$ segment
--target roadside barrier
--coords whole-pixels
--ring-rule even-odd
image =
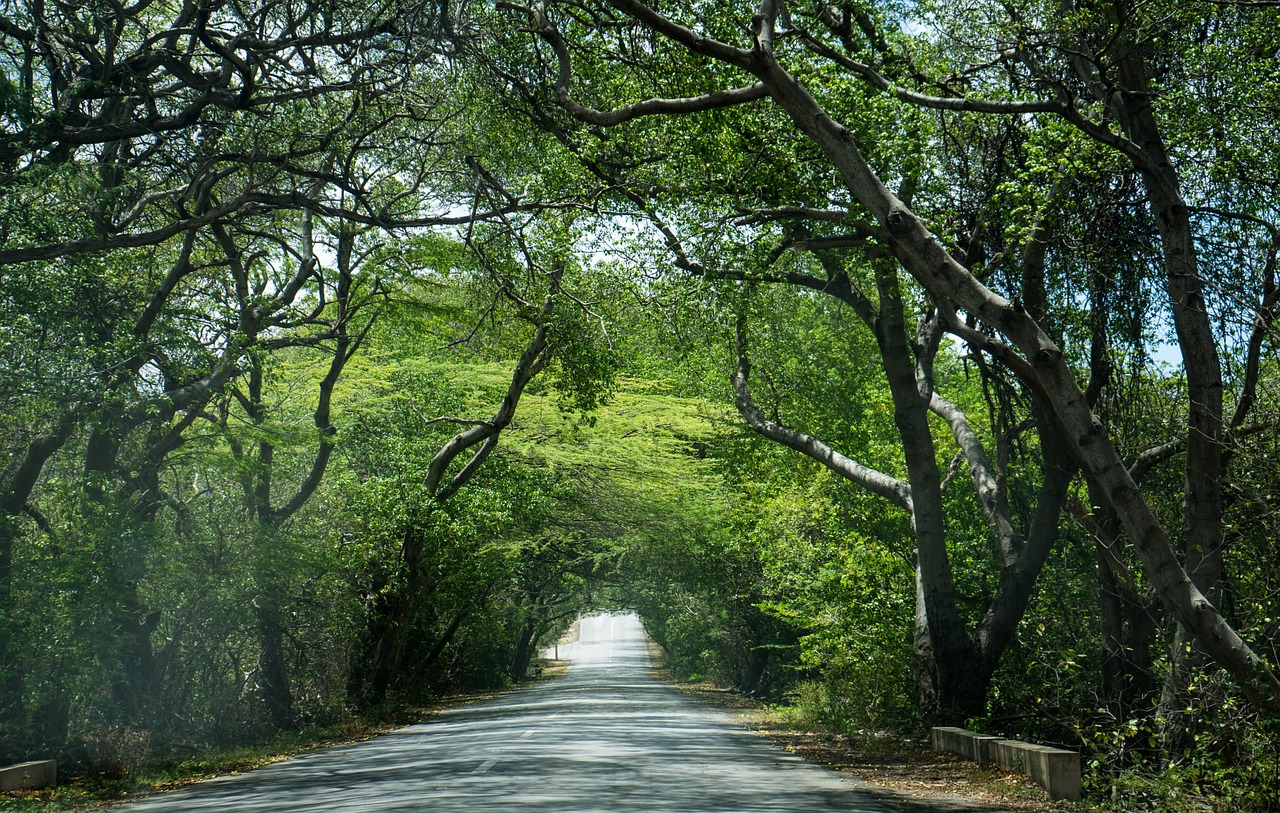
[[[1013,772],[1028,775],[1044,788],[1052,799],[1079,801],[1082,797],[1080,756],[1078,752],[980,734],[956,727],[934,727],[931,732],[932,745],[937,750],[944,750],[981,764],[994,764]]]
[[[0,791],[35,789],[56,785],[56,760],[45,760],[20,763],[0,768]]]

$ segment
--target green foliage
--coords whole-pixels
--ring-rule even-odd
[[[1145,809],[1183,813],[1226,810],[1271,811],[1280,801],[1280,745],[1274,720],[1259,720],[1230,701],[1226,706],[1217,708],[1182,757],[1168,764],[1160,759],[1160,721],[1133,719],[1098,728],[1088,745],[1096,756],[1088,764],[1094,786],[1108,788],[1100,797],[1102,809],[1117,810]],[[1120,770],[1106,764],[1113,759],[1128,765]]]
[[[452,691],[515,681],[576,612],[595,607],[635,607],[677,671],[793,703],[814,720],[843,731],[915,730],[913,527],[901,511],[741,427],[729,383],[737,316],[748,317],[754,398],[765,414],[899,479],[908,475],[879,349],[863,320],[826,293],[815,245],[867,293],[894,252],[821,147],[773,101],[587,127],[557,106],[553,55],[514,9],[466,6],[446,48],[430,15],[380,24],[362,2],[309,6],[305,22],[264,11],[254,26],[323,30],[278,61],[264,40],[203,99],[220,57],[180,30],[197,64],[167,75],[182,47],[157,59],[168,4],[97,9],[83,20],[38,19],[18,4],[0,39],[0,251],[48,259],[0,264],[0,561],[0,730],[14,755],[44,748],[100,773],[137,773],[145,762],[216,744],[270,737],[272,726],[323,724]],[[776,58],[846,131],[864,159],[976,278],[1032,314],[1060,345],[1125,462],[1188,435],[1186,375],[1151,358],[1172,346],[1164,254],[1149,181],[1116,106],[1141,99],[1170,157],[1162,171],[1184,196],[1229,398],[1255,407],[1232,434],[1225,476],[1223,612],[1273,668],[1277,650],[1277,374],[1269,321],[1275,306],[1277,14],[1267,3],[1154,3],[1116,10],[1089,3],[790,4]],[[1060,517],[1058,538],[974,726],[1084,747],[1095,794],[1117,808],[1275,808],[1278,746],[1273,721],[1244,709],[1230,680],[1196,662],[1184,709],[1161,708],[1157,690],[1183,654],[1137,555],[1118,538],[1108,559],[1087,532]],[[600,3],[551,7],[571,51],[570,96],[598,109],[741,86],[749,77]],[[929,382],[963,411],[991,456],[1010,518],[1025,529],[1040,498],[1044,402],[976,338],[1005,339],[982,314],[958,311],[975,345],[946,344]],[[933,417],[948,561],[963,623],[975,630],[1010,572],[946,425]],[[450,437],[491,417],[512,383],[512,364],[540,326],[549,330],[546,363],[478,474],[455,494],[427,493],[426,467]],[[1143,498],[1176,540],[1186,524],[1185,470],[1175,454],[1142,480]],[[703,2],[668,8],[675,21],[746,48],[751,20],[741,3]],[[1071,101],[1070,114],[999,115],[904,101],[902,90],[992,101]],[[1099,633],[1119,622],[1133,691],[1114,696]],[[361,346],[335,387],[329,427],[315,395],[343,341]],[[294,719],[265,720],[273,649]],[[909,322],[952,308],[900,281]],[[384,32],[356,44],[322,39],[368,22]],[[293,493],[309,499],[290,517],[275,513]],[[74,42],[41,57],[23,42]],[[229,205],[191,232],[174,224]],[[207,378],[205,389],[179,405],[176,394]]]
[[[797,704],[816,720],[839,730],[872,732],[910,729],[916,713],[908,646],[911,636],[913,580],[909,562],[879,540],[865,538],[860,531],[873,523],[878,507],[868,501],[834,502],[830,478],[823,476],[805,491],[794,489],[759,503],[760,520],[751,531],[765,557],[765,573],[772,598],[761,605],[765,611],[806,632],[798,638],[800,675],[813,677],[797,687]]]

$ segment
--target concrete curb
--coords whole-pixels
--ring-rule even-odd
[[[0,768],[0,791],[37,789],[56,785],[56,760],[45,760],[20,763]]]
[[[1079,753],[1072,751],[981,734],[955,727],[934,727],[931,731],[931,741],[935,749],[948,751],[980,764],[994,764],[1011,771],[1028,775],[1047,791],[1052,799],[1078,801],[1082,798],[1082,788]]]

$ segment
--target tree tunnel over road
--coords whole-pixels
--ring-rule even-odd
[[[786,811],[790,813],[853,811],[864,813],[886,809],[857,788],[856,780],[810,765],[733,724],[723,712],[691,701],[650,675],[646,636],[635,615],[600,615],[582,619],[580,641],[560,647],[572,666],[564,676],[487,701],[445,712],[431,721],[366,742],[320,750],[244,774],[220,778],[122,808],[130,813],[204,813],[422,811],[520,810],[525,813],[565,813],[569,811],[728,813],[732,811]]]

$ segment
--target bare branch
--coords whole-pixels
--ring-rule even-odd
[[[4,491],[0,495],[0,509],[11,516],[15,516],[23,510],[31,494],[48,459],[64,445],[70,437],[75,425],[75,414],[67,411],[61,418],[59,422],[51,431],[29,443],[21,462],[7,482],[3,483]]]
[[[1062,102],[1040,100],[1028,101],[977,99],[961,97],[939,97],[916,92],[895,84],[870,66],[847,57],[806,32],[802,32],[801,36],[806,45],[813,51],[856,74],[869,84],[901,100],[919,107],[955,111],[1008,114],[1049,113],[1061,114],[1065,106]]]
[[[478,420],[466,419],[449,416],[442,416],[432,419],[424,419],[424,424],[429,426],[441,423],[446,423],[470,427],[479,426],[491,427],[492,423],[488,420]]]
[[[775,220],[794,219],[803,219],[842,223],[848,220],[850,216],[849,210],[833,209],[822,209],[814,207],[798,206],[782,206],[776,208],[741,212],[738,222],[745,225],[752,225]]]
[[[749,389],[750,363],[747,354],[745,314],[739,317],[737,330],[738,362],[732,380],[737,408],[749,426],[761,435],[801,453],[817,461],[836,474],[888,500],[909,514],[913,511],[909,484],[857,462],[838,452],[818,439],[768,419],[755,404]]]
[[[471,479],[497,443],[500,433],[511,423],[522,395],[530,382],[537,376],[548,360],[550,330],[548,320],[554,308],[555,298],[549,295],[544,304],[536,331],[514,368],[511,382],[497,411],[488,421],[480,422],[459,433],[441,447],[429,463],[423,486],[439,501],[446,500]],[[459,473],[446,484],[441,486],[446,471],[456,458],[477,444],[481,447]]]
[[[638,20],[647,27],[681,44],[694,53],[709,57],[746,70],[750,68],[755,58],[755,51],[738,48],[705,36],[674,22],[638,0],[608,0],[613,7]]]
[[[606,112],[592,109],[575,102],[566,91],[557,93],[557,103],[575,118],[590,124],[603,127],[613,126],[641,117],[655,115],[677,115],[699,112],[757,101],[767,96],[764,86],[758,83],[749,86],[727,90],[712,91],[696,97],[676,98],[652,98]]]
[[[531,7],[523,7],[512,4],[500,4],[523,11],[530,16],[539,35],[554,51],[558,62],[558,73],[553,85],[557,103],[574,118],[595,126],[610,127],[641,117],[655,115],[677,115],[698,112],[752,102],[766,97],[765,87],[760,83],[729,90],[715,90],[695,97],[679,98],[653,98],[609,111],[601,111],[582,105],[573,99],[570,88],[573,74],[571,55],[565,42],[547,15],[544,2]]]

